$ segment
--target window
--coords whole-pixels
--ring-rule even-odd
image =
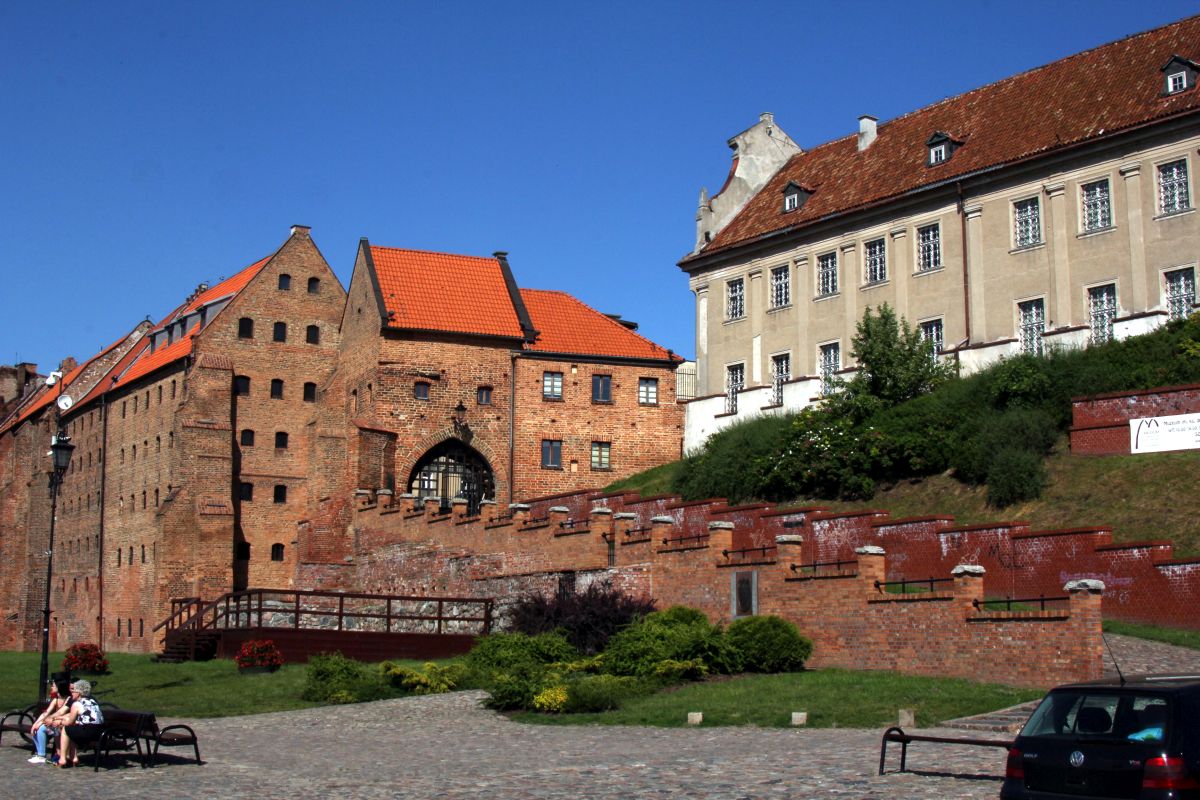
[[[1081,187],[1082,225],[1084,233],[1101,230],[1111,227],[1111,208],[1109,183],[1107,179],[1097,181],[1085,184]]]
[[[738,393],[744,387],[745,375],[744,364],[733,364],[726,367],[726,413],[736,413],[738,409]]]
[[[317,387],[315,383],[311,382],[307,382],[303,384],[303,401],[308,402],[315,402],[317,395]]]
[[[736,617],[743,617],[755,615],[757,611],[757,573],[753,571],[741,571],[731,574],[731,616]]]
[[[240,444],[243,446],[253,446],[255,442],[255,431],[252,429],[243,429],[240,434]]]
[[[772,397],[772,404],[781,405],[783,401],[783,386],[791,377],[791,365],[790,352],[772,356],[771,363]]]
[[[1035,197],[1014,202],[1013,206],[1014,248],[1030,247],[1041,243],[1040,210],[1039,199]]]
[[[865,283],[870,284],[877,283],[887,280],[886,247],[884,238],[866,242],[864,249]]]
[[[316,277],[310,277],[307,282],[307,292],[310,294],[316,294],[320,293],[320,279]]]
[[[1093,287],[1088,290],[1089,307],[1089,316],[1091,331],[1091,340],[1093,344],[1099,344],[1113,340],[1113,323],[1117,312],[1116,291],[1115,283],[1101,286]]]
[[[490,405],[492,402],[492,394],[493,388],[490,386],[481,386],[477,388],[477,405]]]
[[[247,376],[235,376],[234,383],[233,392],[235,396],[248,396],[250,393],[250,378]]]
[[[239,485],[239,499],[243,501],[253,501],[253,483],[247,482],[241,482]]]
[[[819,256],[818,260],[817,279],[818,283],[817,290],[818,296],[826,296],[838,293],[838,270],[837,255],[836,251]]]
[[[1022,353],[1034,355],[1042,355],[1044,351],[1043,337],[1045,321],[1043,298],[1023,302],[1018,304],[1019,322],[1019,336]]]
[[[270,385],[270,398],[275,399],[283,399],[284,380],[280,379],[272,379]]]
[[[658,401],[658,378],[639,378],[638,391],[638,402],[642,405],[657,405]]]
[[[309,344],[320,344],[320,329],[318,325],[309,325],[306,329],[306,342]]]
[[[936,362],[939,354],[942,352],[944,343],[944,328],[942,319],[938,319],[920,323],[919,330],[922,341],[926,341],[932,343],[931,358]]]
[[[806,190],[797,183],[791,181],[783,188],[783,212],[786,213],[800,209],[805,203],[812,193]]]
[[[284,545],[281,543],[276,543],[271,545],[270,557],[272,561],[281,562],[284,560]]]
[[[284,322],[275,322],[273,328],[273,340],[276,342],[286,342],[287,338],[287,324]]]
[[[547,469],[561,469],[561,452],[562,444],[561,440],[542,440],[541,445],[541,467]]]
[[[289,274],[283,273],[278,276],[278,289],[285,291],[290,290],[291,281],[291,277]]]
[[[591,444],[591,468],[595,470],[607,470],[611,468],[611,442],[605,442],[593,441]]]
[[[423,381],[414,382],[414,398],[420,400],[424,400],[426,401],[430,399],[430,383]]]
[[[1168,94],[1172,94],[1180,92],[1187,88],[1187,73],[1182,71],[1168,75],[1166,81]]]
[[[1190,209],[1187,168],[1186,159],[1181,159],[1158,167],[1158,186],[1160,213],[1165,214],[1177,213]]]
[[[917,272],[923,272],[941,268],[940,230],[940,225],[936,223],[931,225],[924,226],[917,229]]]
[[[280,449],[286,449],[288,446],[288,433],[286,432],[280,431],[275,433],[275,448]]]
[[[799,209],[799,194],[795,193],[791,193],[784,196],[784,213]]]
[[[273,502],[277,504],[287,503],[287,486],[282,484],[276,484],[273,488]]]
[[[828,395],[832,393],[836,382],[836,374],[841,369],[840,356],[840,343],[834,342],[819,347],[819,369],[822,383],[821,387],[822,395]]]
[[[239,319],[238,324],[238,337],[249,339],[254,337],[254,322],[252,318],[244,317]]]
[[[548,371],[543,373],[543,399],[552,400],[561,400],[563,387],[563,373],[559,372],[550,372]]]
[[[934,165],[939,164],[947,160],[947,147],[945,143],[941,143],[929,147],[929,165]]]
[[[1186,319],[1192,312],[1192,308],[1195,301],[1195,273],[1192,267],[1167,272],[1164,276],[1166,287],[1166,304],[1170,320]]]
[[[772,269],[770,274],[771,286],[771,307],[777,309],[791,304],[790,287],[790,268],[786,265]]]
[[[612,379],[611,375],[596,374],[592,376],[592,399],[593,403],[612,403],[611,383]]]
[[[745,306],[744,279],[738,278],[726,282],[726,320],[733,320],[745,317]]]

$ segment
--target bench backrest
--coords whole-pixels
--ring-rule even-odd
[[[147,732],[148,723],[153,729],[152,733],[157,731],[157,725],[154,720],[154,714],[120,709],[106,709],[104,713],[104,725],[109,729],[132,735],[136,735]]]

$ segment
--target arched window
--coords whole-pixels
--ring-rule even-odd
[[[279,321],[281,322],[275,322],[273,328],[273,340],[277,342],[286,342],[287,338],[287,326],[286,322]]]
[[[278,449],[286,449],[288,446],[288,433],[281,431],[275,433],[275,447]]]
[[[308,279],[307,286],[307,290],[309,294],[318,294],[320,291],[320,279],[316,277],[312,277]]]
[[[283,273],[278,276],[278,288],[285,291],[290,290],[291,278],[289,274]]]
[[[276,543],[271,546],[271,560],[273,561],[280,562],[284,560],[284,545],[281,543]]]
[[[247,317],[239,318],[238,327],[238,338],[253,338],[254,334],[254,322],[252,318]]]
[[[270,387],[270,397],[273,399],[283,399],[284,380],[280,379],[272,379]]]
[[[318,325],[308,325],[306,331],[306,342],[310,344],[319,344],[320,340],[320,330]]]
[[[242,429],[240,436],[240,444],[243,446],[253,446],[255,442],[255,431],[252,429]]]

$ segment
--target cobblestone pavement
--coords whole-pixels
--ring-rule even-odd
[[[468,798],[694,798],[800,798],[818,800],[951,800],[998,797],[1005,756],[1003,749],[913,744],[908,765],[915,773],[897,774],[899,751],[889,752],[888,775],[876,776],[881,730],[715,728],[557,727],[519,724],[479,707],[480,692],[459,693],[259,715],[194,721],[205,763],[201,768],[182,758],[181,748],[154,769],[140,769],[134,760],[114,758],[109,768],[61,770],[27,765],[28,750],[10,745],[20,740],[6,737],[0,751],[6,796],[57,800],[160,797],[185,800],[228,798],[397,798],[458,800]],[[1200,653],[1128,637],[1110,636],[1110,643],[1125,672],[1200,671]],[[961,736],[963,732],[945,729],[945,735]]]
[[[205,763],[200,768],[176,755],[153,769],[140,769],[133,760],[95,773],[89,768],[62,770],[25,764],[30,751],[5,745],[0,750],[6,794],[24,798],[262,798],[531,798],[846,798],[880,800],[941,800],[997,797],[1005,756],[1001,749],[912,745],[909,767],[939,774],[897,774],[898,750],[886,776],[876,776],[881,731],[730,728],[665,729],[610,727],[558,727],[518,724],[479,707],[480,692],[461,693],[195,722]]]

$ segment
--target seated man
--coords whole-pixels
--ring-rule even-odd
[[[95,742],[103,732],[103,715],[96,701],[91,698],[91,685],[88,681],[80,679],[70,685],[71,700],[60,738],[58,767],[78,766],[77,744]]]

